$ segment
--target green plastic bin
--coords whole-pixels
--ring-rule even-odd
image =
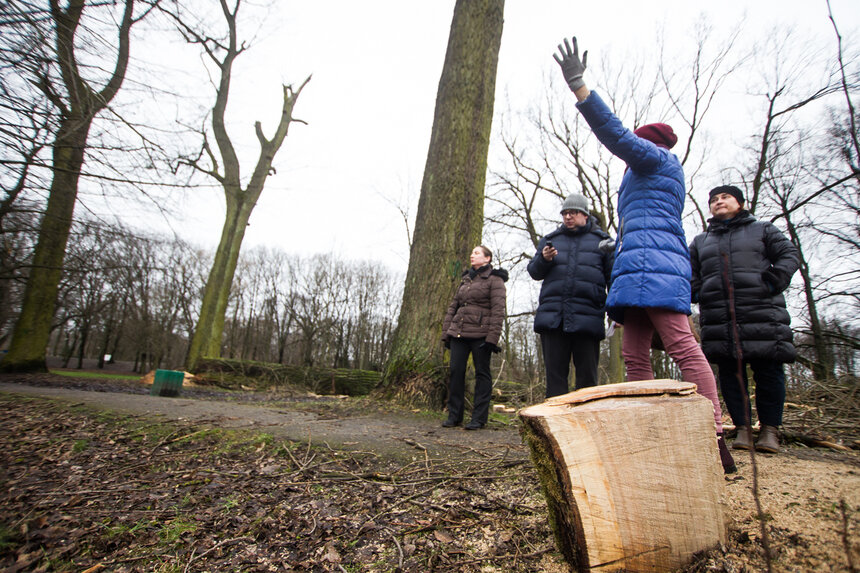
[[[150,394],[154,396],[161,396],[174,397],[179,396],[184,378],[184,372],[180,371],[166,370],[159,369],[155,371],[154,379]]]

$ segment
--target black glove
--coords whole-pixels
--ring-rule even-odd
[[[779,279],[775,273],[771,270],[767,270],[762,273],[762,279],[771,295],[777,294],[777,285],[779,285]]]
[[[601,253],[609,253],[614,251],[616,244],[614,240],[610,238],[611,239],[604,239],[600,241],[598,247]]]
[[[447,338],[442,340],[443,344],[446,349],[450,349],[450,339]]]
[[[499,353],[501,352],[501,348],[494,344],[485,342],[480,345],[480,347],[485,347],[489,349],[492,353]]]
[[[577,42],[576,37],[573,37],[573,50],[565,37],[564,42],[564,46],[558,44],[559,54],[553,54],[554,58],[561,67],[565,81],[567,82],[571,91],[575,91],[585,85],[583,78],[583,74],[587,66],[587,49],[583,54],[581,61],[579,57]]]

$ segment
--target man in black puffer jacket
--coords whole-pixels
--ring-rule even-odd
[[[575,389],[594,386],[597,382],[600,341],[605,337],[604,325],[605,305],[614,259],[614,243],[600,227],[596,219],[588,214],[588,201],[583,195],[573,194],[566,198],[562,207],[563,224],[540,240],[536,254],[526,268],[533,280],[543,280],[533,329],[540,334],[547,377],[546,398],[567,393],[571,356],[574,364],[576,377]]]
[[[762,431],[755,445],[757,450],[774,453],[778,451],[778,428],[781,424],[785,394],[784,363],[794,362],[796,356],[784,294],[799,264],[797,249],[772,223],[757,220],[743,208],[744,198],[741,190],[733,186],[719,186],[710,191],[709,207],[713,217],[706,232],[695,237],[690,247],[692,274],[692,300],[700,304],[700,320],[703,351],[707,358],[718,365],[721,390],[730,414],[739,432],[733,445],[734,449],[751,449],[751,411],[744,409],[744,394],[747,390],[746,364],[751,366],[756,387],[755,400]],[[728,291],[729,282],[733,290],[734,308],[740,340],[742,385],[738,381],[738,359]]]

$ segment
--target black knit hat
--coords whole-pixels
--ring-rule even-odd
[[[738,187],[729,185],[724,185],[713,188],[709,193],[709,204],[712,203],[715,196],[723,193],[732,195],[742,207],[745,201],[742,191]]]

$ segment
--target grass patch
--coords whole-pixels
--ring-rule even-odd
[[[108,379],[131,380],[138,381],[143,377],[139,375],[132,375],[109,373],[95,373],[87,371],[80,371],[58,370],[52,369],[48,371],[52,374],[74,378]]]
[[[219,440],[225,433],[224,428],[204,428],[181,437],[173,441],[173,443],[180,444],[195,443],[193,442],[204,441]]]
[[[132,524],[118,523],[108,526],[105,535],[107,539],[114,539],[125,535],[129,535],[133,538],[137,532],[143,530],[148,527],[155,524],[154,522],[145,520],[139,520]]]
[[[20,545],[17,532],[13,529],[5,525],[0,525],[0,552],[8,551]]]
[[[196,524],[186,520],[182,517],[178,517],[170,522],[165,524],[159,532],[159,537],[165,542],[171,544],[176,543],[184,533],[190,532],[194,532],[198,529]]]

